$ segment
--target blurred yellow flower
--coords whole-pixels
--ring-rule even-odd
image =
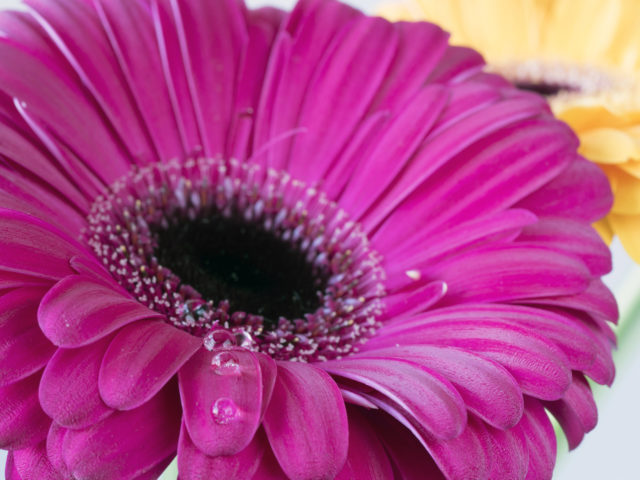
[[[546,95],[556,115],[569,124],[581,139],[581,154],[600,165],[609,178],[615,197],[615,203],[609,215],[594,226],[608,243],[616,234],[631,257],[640,264],[640,86],[640,27],[640,0],[405,0],[383,7],[381,14],[394,20],[427,20],[436,23],[452,33],[452,43],[473,47],[484,55],[492,70],[500,73],[522,88]]]

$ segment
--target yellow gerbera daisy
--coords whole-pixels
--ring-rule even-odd
[[[556,115],[568,123],[581,139],[581,153],[601,166],[610,180],[615,196],[613,210],[595,226],[607,242],[616,234],[631,257],[640,264],[640,86],[640,28],[636,25],[640,14],[640,0],[404,0],[384,7],[382,13],[389,18],[433,21],[452,33],[452,43],[473,47],[484,54],[492,70],[501,73],[518,86],[547,96]]]

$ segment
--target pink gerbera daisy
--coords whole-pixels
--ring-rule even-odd
[[[514,89],[498,77],[482,73],[482,60],[474,51],[448,46],[447,34],[432,24],[387,23],[330,0],[304,0],[288,15],[275,9],[247,10],[240,0],[28,0],[16,11],[0,13],[0,444],[9,451],[8,479],[148,479],[157,477],[177,453],[180,479],[550,479],[555,459],[555,435],[546,411],[556,416],[574,447],[596,423],[596,411],[586,376],[602,384],[613,381],[610,322],[618,317],[614,300],[599,278],[610,269],[610,253],[590,226],[612,203],[607,181],[597,167],[577,156],[574,134],[553,118],[541,97]]]

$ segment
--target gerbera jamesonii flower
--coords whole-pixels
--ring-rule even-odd
[[[573,446],[596,424],[596,409],[586,378],[610,384],[614,372],[610,353],[614,341],[608,323],[617,317],[615,302],[599,277],[610,269],[609,251],[589,224],[606,213],[613,200],[604,174],[576,153],[577,140],[566,126],[554,119],[541,97],[514,89],[500,77],[483,73],[479,54],[447,44],[447,34],[431,24],[387,23],[330,0],[303,0],[289,15],[275,9],[250,10],[236,0],[29,0],[17,11],[0,13],[0,446],[9,450],[8,479],[154,479],[177,454],[180,479],[544,479],[552,476],[556,439],[547,411],[557,417]]]
[[[536,91],[547,96],[557,116],[568,123],[581,139],[580,153],[601,166],[610,180],[615,199],[611,212],[595,225],[607,243],[617,234],[628,254],[640,264],[640,100],[640,31],[637,27],[637,19],[640,15],[640,3],[635,0],[592,0],[584,3],[571,0],[497,0],[489,2],[478,2],[474,0],[404,0],[387,4],[382,10],[388,17],[433,21],[452,33],[452,43],[473,47],[485,55],[492,69],[505,75],[519,87]]]

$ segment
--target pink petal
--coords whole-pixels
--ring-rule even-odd
[[[279,138],[299,126],[300,109],[304,106],[306,94],[311,91],[310,84],[313,78],[319,76],[318,68],[326,64],[325,57],[334,51],[353,20],[360,17],[356,11],[336,2],[325,2],[314,4],[299,4],[287,19],[287,23],[276,38],[267,69],[256,119],[253,150],[259,151],[269,144],[264,160],[270,167],[281,168],[286,164],[291,143],[287,138],[274,144],[273,140]],[[304,57],[307,61],[301,62],[295,60]]]
[[[143,320],[127,325],[119,331],[111,342],[104,356],[99,376],[100,395],[106,404],[118,410],[130,410],[143,404],[159,391],[180,368],[202,345],[202,340],[161,321],[155,320]]]
[[[180,406],[174,383],[162,391],[147,403],[137,409],[114,413],[105,420],[86,429],[66,431],[63,443],[63,458],[71,475],[80,478],[115,478],[124,480],[133,479],[153,469],[176,451],[180,422]]]
[[[411,432],[386,414],[368,415],[371,424],[375,429],[378,437],[383,444],[389,458],[392,462],[394,469],[402,480],[444,480],[444,476],[426,449]]]
[[[488,460],[490,471],[487,478],[491,479],[512,480],[523,480],[526,475],[529,463],[529,452],[525,440],[522,435],[512,429],[504,430],[495,429],[476,420],[470,423],[469,428],[474,428],[483,443]]]
[[[418,424],[436,438],[441,439],[453,438],[461,433],[465,426],[467,417],[464,401],[450,382],[429,368],[407,360],[394,358],[379,358],[364,356],[350,357],[337,361],[324,362],[318,366],[337,376],[363,384],[363,392],[367,392],[367,398],[384,410],[388,402],[405,415],[410,421]],[[378,403],[378,399],[384,399],[382,403]]]
[[[57,283],[42,300],[38,313],[38,318],[42,332],[55,344],[62,347],[79,347],[89,344],[134,321],[149,318],[157,318],[162,316],[129,297],[124,293],[97,282],[85,275],[70,275]]]
[[[340,199],[340,203],[353,217],[362,220],[364,231],[370,231],[379,221],[378,217],[365,216],[365,212],[377,203],[378,198],[396,179],[405,166],[410,163],[428,133],[433,127],[447,102],[448,97],[443,88],[438,86],[428,86],[417,92],[388,124],[373,148],[359,164]],[[395,159],[391,164],[390,158]]]
[[[23,480],[15,467],[15,463],[13,457],[13,452],[8,452],[6,459],[5,472],[6,480]]]
[[[63,448],[64,440],[67,430],[54,422],[53,422],[49,431],[46,442],[46,454],[53,467],[65,478],[69,478],[70,476],[66,465],[63,458]]]
[[[64,480],[63,475],[54,468],[48,458],[44,441],[39,444],[30,446],[24,449],[13,451],[13,458],[16,470],[19,474],[22,480]]]
[[[230,156],[237,158],[247,158],[250,152],[255,121],[255,115],[265,80],[266,71],[269,60],[270,53],[284,15],[283,11],[269,7],[247,12],[248,42],[241,58],[242,63],[239,72],[233,116],[233,122],[228,137],[228,151]]]
[[[398,285],[407,284],[406,272],[415,269],[423,269],[431,263],[444,256],[488,242],[504,239],[515,238],[525,226],[535,223],[538,219],[532,213],[525,210],[511,209],[471,220],[452,227],[437,237],[427,233],[427,238],[417,236],[409,243],[405,242],[402,248],[388,253],[384,261],[388,278],[387,287],[390,291],[394,291]],[[399,275],[400,279],[396,279]]]
[[[451,382],[458,392],[469,410],[493,426],[503,429],[511,428],[520,421],[524,406],[522,393],[517,383],[504,367],[497,363],[466,351],[450,347],[421,345],[396,347],[376,350],[367,350],[360,355],[369,357],[405,359],[421,364],[437,373]]]
[[[488,471],[490,467],[482,437],[478,430],[478,421],[470,415],[469,424],[459,436],[449,440],[436,440],[422,432],[411,424],[401,422],[415,437],[422,445],[424,449],[430,453],[435,463],[447,480],[453,480],[471,478],[488,478]],[[388,417],[382,416],[376,416],[376,423],[379,433],[390,436],[399,435],[405,436],[402,426]],[[426,462],[422,462],[427,472],[437,478],[437,474],[431,474],[434,468],[429,466]],[[396,448],[401,448],[408,443],[404,442]],[[391,414],[398,420],[397,415]]]
[[[465,304],[432,311],[422,319],[418,316],[388,323],[389,327],[384,330],[388,332],[399,331],[419,326],[423,323],[446,318],[465,319],[470,321],[499,320],[517,327],[523,327],[553,342],[566,356],[572,369],[579,370],[590,367],[595,361],[598,349],[597,339],[591,331],[576,319],[567,315],[563,315],[543,309],[526,306],[494,304]]]
[[[574,147],[570,141],[574,138],[568,128],[565,135],[559,134],[559,125],[546,117],[539,119],[526,118],[540,113],[540,104],[519,99],[502,102],[471,115],[469,120],[455,123],[454,129],[431,133],[411,165],[395,183],[392,191],[386,194],[386,201],[378,206],[385,209],[380,218],[386,221],[373,236],[372,243],[383,253],[402,246],[400,244],[416,235],[439,232],[455,225],[508,208],[555,177],[568,162]]]
[[[0,251],[4,252],[0,260],[0,270],[6,270],[48,279],[57,280],[72,273],[69,263],[70,258],[85,252],[83,247],[49,224],[30,216],[18,212],[0,209]]]
[[[201,141],[200,145],[206,155],[212,157],[225,153],[228,128],[231,119],[239,61],[247,42],[247,27],[242,8],[238,2],[227,0],[221,0],[214,2],[193,2],[187,3],[170,0],[159,2],[165,11],[170,13],[173,25],[166,24],[164,46],[175,50],[167,54],[168,69],[172,84],[176,89],[175,94],[181,105],[181,116],[186,122],[189,116],[193,115]],[[175,38],[178,43],[170,48],[169,44]],[[183,111],[192,108],[193,114]],[[189,145],[199,145],[195,142]]]
[[[438,302],[445,296],[448,288],[446,283],[439,281],[434,281],[419,287],[413,291],[402,291],[398,293],[386,296],[385,299],[386,308],[384,312],[384,316],[390,319],[395,319],[404,317],[419,313],[424,311]],[[393,291],[393,287],[388,286],[389,290]]]
[[[281,361],[278,365],[278,374],[272,398],[264,416],[264,428],[275,455],[283,470],[291,480],[305,480],[311,478],[322,480],[332,480],[342,468],[347,458],[348,444],[348,424],[345,406],[338,387],[328,374],[312,365]]]
[[[488,302],[510,301],[549,296],[575,294],[587,288],[590,278],[589,273],[581,262],[567,255],[545,249],[514,244],[509,246],[503,245],[475,249],[471,252],[460,255],[429,268],[427,276],[446,282],[448,286],[448,293],[444,303],[448,304],[475,301]]]
[[[243,348],[218,349],[211,352],[203,348],[188,361],[179,372],[180,391],[184,413],[184,421],[190,437],[195,445],[205,454],[212,456],[237,454],[246,448],[254,436],[259,426],[266,403],[263,406],[265,387],[265,383],[271,383],[271,379],[263,380],[263,373],[275,374],[275,369],[264,373],[258,358],[261,354],[255,354]]]
[[[456,83],[462,79],[471,76],[475,73],[478,73],[484,66],[484,61],[480,54],[471,48],[461,47],[449,47],[447,53],[439,63],[430,76],[428,81],[442,83]]]
[[[283,471],[273,453],[269,447],[262,457],[258,469],[252,478],[252,480],[283,480],[288,478]]]
[[[572,383],[562,399],[552,402],[548,402],[544,405],[556,418],[562,427],[564,431],[568,441],[570,449],[576,448],[580,443],[586,433],[592,430],[596,426],[598,417],[596,405],[589,384],[581,374],[574,372]]]
[[[592,222],[601,218],[610,210],[613,200],[608,180],[596,164],[575,159],[559,176],[525,198],[519,202],[518,206],[529,209],[538,216],[567,217]]]
[[[67,8],[39,0],[27,1],[39,14],[34,15],[36,20],[51,39],[51,42],[67,62],[57,61],[64,66],[68,62],[70,75],[77,74],[79,82],[88,94],[89,105],[99,107],[95,110],[103,120],[104,128],[111,131],[114,137],[114,145],[123,144],[132,157],[138,156],[137,160],[141,157],[148,161],[153,153],[145,126],[145,119],[139,116],[131,91],[131,86],[119,60],[118,52],[111,42],[113,32],[105,25],[96,10],[102,13],[95,2],[76,2],[72,0]],[[82,141],[76,141],[72,146],[76,147]]]
[[[556,460],[556,436],[552,425],[542,405],[536,399],[526,399],[525,408],[525,413],[520,423],[515,429],[521,432],[526,442],[529,452],[529,464],[527,472],[526,480],[551,480]]]
[[[409,328],[386,332],[382,329],[378,331],[378,335],[369,341],[368,348],[385,346],[427,344],[456,347],[477,354],[501,364],[518,382],[523,392],[547,400],[554,400],[560,398],[569,386],[571,375],[566,356],[555,345],[538,334],[529,330],[496,320],[456,318],[455,313],[445,320],[426,316],[422,322],[413,322]]]
[[[50,173],[51,177],[44,176],[51,170],[38,163],[31,152],[15,152],[18,157],[6,159],[0,169],[0,205],[6,209],[24,212],[59,227],[73,236],[79,235],[81,230],[85,224],[82,208],[74,204],[79,202],[83,207],[87,204],[85,199],[72,201],[64,198],[64,194],[70,196],[67,192],[59,193],[51,190],[55,182],[55,174]],[[12,134],[2,132],[2,126],[0,126],[0,136],[10,141]],[[45,160],[49,166],[55,161]],[[38,143],[37,138],[32,138],[31,142]],[[68,189],[76,193],[72,186]],[[21,164],[20,159],[27,165]],[[35,169],[35,173],[30,171]]]
[[[0,271],[0,291],[26,287],[35,287],[40,286],[44,288],[47,288],[51,286],[52,282],[41,278],[8,271]]]
[[[349,423],[349,446],[347,460],[344,467],[334,480],[394,480],[394,474],[388,457],[382,444],[378,438],[376,432],[370,424],[368,419],[356,408],[351,407],[348,411]]]
[[[441,60],[448,48],[447,40],[449,35],[438,27],[432,24],[422,23],[400,22],[393,25],[398,33],[398,44],[395,54],[376,95],[370,107],[370,112],[388,110],[393,112],[403,105],[420,89],[424,86],[428,77]]]
[[[72,349],[59,348],[44,371],[39,387],[39,397],[43,410],[59,425],[72,429],[86,428],[104,419],[112,413],[112,409],[105,404],[101,398],[98,389],[98,375],[104,354],[111,341],[111,336],[83,347]]]
[[[601,276],[611,271],[611,255],[606,245],[591,226],[575,220],[559,217],[540,218],[536,224],[526,227],[518,238],[519,242],[535,243],[545,247],[568,253],[578,257],[584,262],[594,276]]]
[[[11,384],[0,388],[0,412],[0,448],[13,450],[27,447],[40,442],[46,437],[51,421],[43,411],[39,404],[37,390],[41,375],[39,372],[35,374]]]
[[[102,182],[107,185],[126,173],[128,165],[127,154],[119,148],[121,139],[114,138],[110,126],[102,117],[103,112],[95,108],[93,101],[97,92],[91,87],[81,66],[63,39],[65,28],[49,23],[61,14],[66,19],[76,18],[71,12],[84,13],[87,7],[81,2],[73,2],[74,9],[57,7],[42,1],[45,6],[51,7],[42,12],[48,19],[28,8],[28,22],[33,28],[22,29],[23,33],[18,38],[12,30],[11,41],[0,42],[0,55],[7,68],[0,73],[0,80],[6,93],[16,98],[20,106],[19,111],[32,130],[43,142],[59,162],[63,162],[76,184],[86,182],[95,189]],[[90,16],[83,15],[69,30],[83,30],[83,41],[90,45],[100,45],[99,29],[89,27],[93,23]],[[115,76],[109,71],[101,78],[105,84]],[[97,57],[102,53],[97,47],[91,54]],[[111,59],[107,56],[100,64],[107,64]],[[83,164],[82,159],[93,159],[89,164]],[[22,81],[27,77],[35,80],[31,82]],[[81,76],[86,81],[80,82],[77,75]],[[91,62],[83,62],[82,66],[91,65]],[[115,81],[113,85],[120,86],[121,82]],[[87,95],[88,90],[93,90],[92,95]]]
[[[258,431],[246,448],[234,455],[213,457],[205,454],[194,445],[183,421],[178,448],[178,469],[181,480],[195,480],[208,478],[213,479],[236,480],[246,480],[251,478],[256,472],[261,462],[268,445],[264,432]]]
[[[44,337],[38,327],[36,314],[40,300],[46,291],[42,288],[18,288],[0,296],[0,365],[4,365],[0,372],[0,387],[26,377],[40,370],[44,367],[56,348]]]
[[[153,22],[147,5],[137,1],[118,3],[100,0],[94,2],[96,12],[113,52],[113,61],[117,59],[117,64],[123,75],[122,87],[131,90],[131,105],[117,105],[121,110],[132,109],[128,114],[132,118],[126,123],[121,122],[124,129],[133,121],[134,130],[127,130],[128,138],[137,135],[148,140],[159,160],[167,161],[185,153],[183,149],[167,86],[164,82],[160,52],[157,45]],[[129,100],[125,94],[112,97]],[[142,132],[136,132],[136,123],[142,127]],[[94,59],[95,63],[98,67],[102,66],[99,59]],[[108,82],[107,86],[114,89],[113,82]]]
[[[592,279],[588,286],[584,291],[571,295],[562,295],[538,299],[534,299],[533,303],[544,305],[550,305],[587,312],[591,316],[599,317],[612,322],[617,322],[619,315],[617,303],[612,293],[604,284],[600,279]]]

